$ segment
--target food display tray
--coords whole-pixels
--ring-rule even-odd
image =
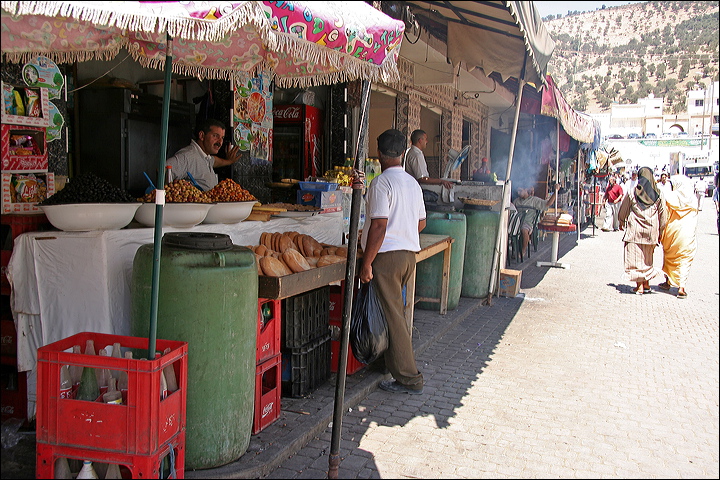
[[[276,277],[260,275],[258,278],[258,297],[269,299],[281,299],[304,293],[314,289],[328,285],[334,282],[344,280],[345,278],[346,262],[340,262],[334,264],[280,277]]]

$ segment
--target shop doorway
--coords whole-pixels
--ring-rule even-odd
[[[420,116],[420,124],[419,128],[425,131],[428,139],[428,143],[423,153],[425,157],[429,174],[431,178],[440,178],[442,175],[443,161],[447,152],[443,145],[442,118],[442,110],[433,104],[421,103]]]
[[[370,101],[370,107],[368,129],[368,157],[373,158],[377,158],[377,137],[388,129],[397,128],[396,109],[397,93],[388,89],[378,86],[373,86],[371,90]],[[357,140],[353,139],[354,143]]]

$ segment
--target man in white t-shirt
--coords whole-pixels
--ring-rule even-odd
[[[378,138],[378,153],[383,172],[371,181],[367,194],[366,220],[361,239],[363,253],[359,276],[362,283],[372,281],[384,311],[388,326],[389,345],[384,354],[385,365],[395,380],[380,382],[380,389],[396,393],[423,394],[423,377],[417,368],[413,352],[411,332],[405,319],[402,291],[415,272],[415,253],[420,251],[419,233],[426,226],[426,215],[421,188],[417,181],[403,169],[401,164],[407,141],[405,135],[393,128],[382,133]]]
[[[694,184],[695,193],[697,197],[698,203],[698,211],[702,211],[702,201],[706,194],[707,189],[708,185],[703,176],[701,176]]]

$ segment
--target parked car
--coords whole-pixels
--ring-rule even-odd
[[[679,137],[688,137],[689,135],[689,133],[687,132],[680,132],[676,135]]]
[[[629,139],[639,139],[640,137],[640,135],[636,133],[631,133],[626,137]]]
[[[656,139],[657,137],[658,136],[654,133],[647,133],[645,136],[645,138],[650,139]]]
[[[613,134],[608,137],[608,139],[623,139],[624,137],[622,135],[618,134]]]
[[[661,134],[661,138],[673,138],[674,135],[672,133],[668,132],[665,132]]]

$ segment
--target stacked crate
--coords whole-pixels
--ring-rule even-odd
[[[330,286],[330,295],[329,318],[331,332],[331,372],[338,372],[340,353],[341,330],[343,318],[345,281],[342,281],[340,286]],[[366,366],[355,357],[348,342],[348,351],[347,358],[346,375],[352,375]],[[357,295],[356,291],[353,299]]]
[[[169,347],[170,352],[151,361],[69,353],[74,345],[84,345],[91,338],[98,350],[118,342],[123,347],[147,353],[148,340],[143,338],[84,332],[45,346],[38,349],[37,416],[36,441],[37,456],[36,471],[37,478],[55,478],[55,465],[58,458],[64,458],[121,465],[134,478],[160,478],[162,464],[166,457],[170,458],[179,479],[184,477],[188,343],[157,339],[156,347],[160,352]],[[61,368],[65,365],[73,365],[95,369],[102,368],[125,371],[128,376],[128,388],[120,405],[104,403],[101,396],[94,401],[79,400],[61,395]],[[161,374],[166,367],[174,368],[179,389],[161,398]]]
[[[283,300],[282,313],[282,396],[297,398],[306,396],[328,379],[330,374],[329,291],[329,287],[322,287]]]
[[[252,434],[257,434],[280,417],[281,406],[280,398],[281,388],[281,366],[280,343],[281,315],[281,300],[259,298],[258,305],[255,393],[253,425]]]

